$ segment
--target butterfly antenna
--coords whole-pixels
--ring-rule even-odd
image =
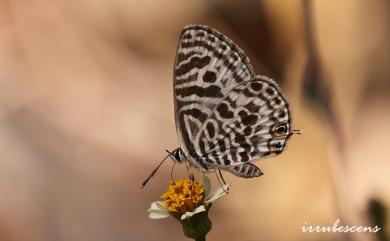
[[[141,188],[145,188],[144,187],[148,182],[155,174],[160,167],[163,163],[171,154],[168,150],[169,153],[158,165],[152,172],[144,181],[141,185]]]

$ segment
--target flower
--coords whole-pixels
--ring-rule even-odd
[[[196,180],[180,179],[177,180],[173,181],[169,184],[168,189],[161,197],[167,205],[169,211],[175,215],[180,216],[180,217],[184,214],[188,212],[192,212],[199,207],[203,203],[205,192],[203,185],[198,181]]]
[[[203,175],[202,179],[202,183],[196,180],[182,179],[171,181],[166,192],[160,197],[163,201],[159,201],[153,202],[148,210],[149,217],[152,219],[160,219],[172,216],[178,220],[182,225],[183,231],[186,236],[195,240],[205,240],[206,235],[211,229],[211,222],[208,217],[208,211],[213,203],[221,197],[227,194],[230,184],[226,184],[216,190],[212,193],[210,193],[210,181],[207,176]]]
[[[213,203],[221,197],[227,194],[226,190],[228,190],[231,185],[227,183],[210,194],[210,179],[204,174],[202,183],[196,180],[182,179],[175,180],[170,183],[167,190],[161,197],[164,201],[157,201],[153,202],[148,210],[149,218],[154,219],[159,219],[168,217],[171,215],[182,220],[190,217],[198,213],[207,211]]]

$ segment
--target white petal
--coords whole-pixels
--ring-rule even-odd
[[[158,213],[150,212],[148,215],[149,218],[152,219],[161,219],[169,217],[170,215],[166,213]]]
[[[170,216],[169,213],[168,209],[163,201],[157,201],[152,203],[149,209],[147,210],[149,218],[154,219],[158,219],[165,218]]]
[[[192,212],[187,212],[181,216],[181,220],[183,220],[187,218],[191,217],[196,214],[202,212],[206,211],[205,207],[202,205],[198,207]]]
[[[211,183],[209,178],[207,178],[209,177],[205,175],[203,171],[202,176],[202,182],[205,189],[205,197],[207,197],[209,195],[210,191]]]
[[[166,218],[170,216],[168,213],[160,213],[150,212],[148,215],[149,218],[152,219],[161,219]]]
[[[160,210],[164,211],[169,212],[168,209],[168,208],[165,202],[163,201],[156,201],[152,203],[151,204],[150,209],[156,210]]]
[[[227,194],[228,193],[224,190],[228,190],[231,185],[232,184],[225,184],[224,186],[219,188],[209,195],[206,199],[205,203],[210,204],[208,203],[213,203],[218,199],[223,196]]]

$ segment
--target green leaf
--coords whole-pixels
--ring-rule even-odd
[[[207,233],[211,230],[212,224],[208,217],[208,211],[204,211],[206,212],[201,212],[194,215],[193,216],[186,219],[180,221],[182,225],[183,231],[186,236],[193,239],[197,241],[205,241]]]

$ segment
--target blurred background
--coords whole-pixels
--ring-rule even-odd
[[[238,43],[251,59],[257,73],[267,75],[280,83],[291,105],[294,128],[303,130],[304,135],[290,138],[288,150],[278,157],[255,162],[266,175],[253,179],[241,179],[226,173],[225,177],[233,186],[231,192],[214,206],[209,214],[214,226],[208,240],[280,241],[289,240],[388,240],[390,193],[390,127],[390,2],[385,0],[346,0],[342,1],[310,0],[183,1],[175,0],[143,1],[121,0],[109,1],[21,0],[0,0],[0,241],[68,241],[186,240],[179,225],[174,219],[150,220],[146,212],[151,202],[159,199],[170,179],[171,162],[167,162],[142,191],[139,184],[165,155],[166,147],[171,150],[179,145],[175,129],[172,90],[172,72],[176,46],[181,30],[186,24],[206,24],[217,29]],[[339,217],[343,225],[381,226],[381,232],[376,234],[352,233],[302,233],[301,225],[332,225]],[[175,177],[185,175],[184,167],[175,167]],[[213,174],[214,188],[218,185]]]

